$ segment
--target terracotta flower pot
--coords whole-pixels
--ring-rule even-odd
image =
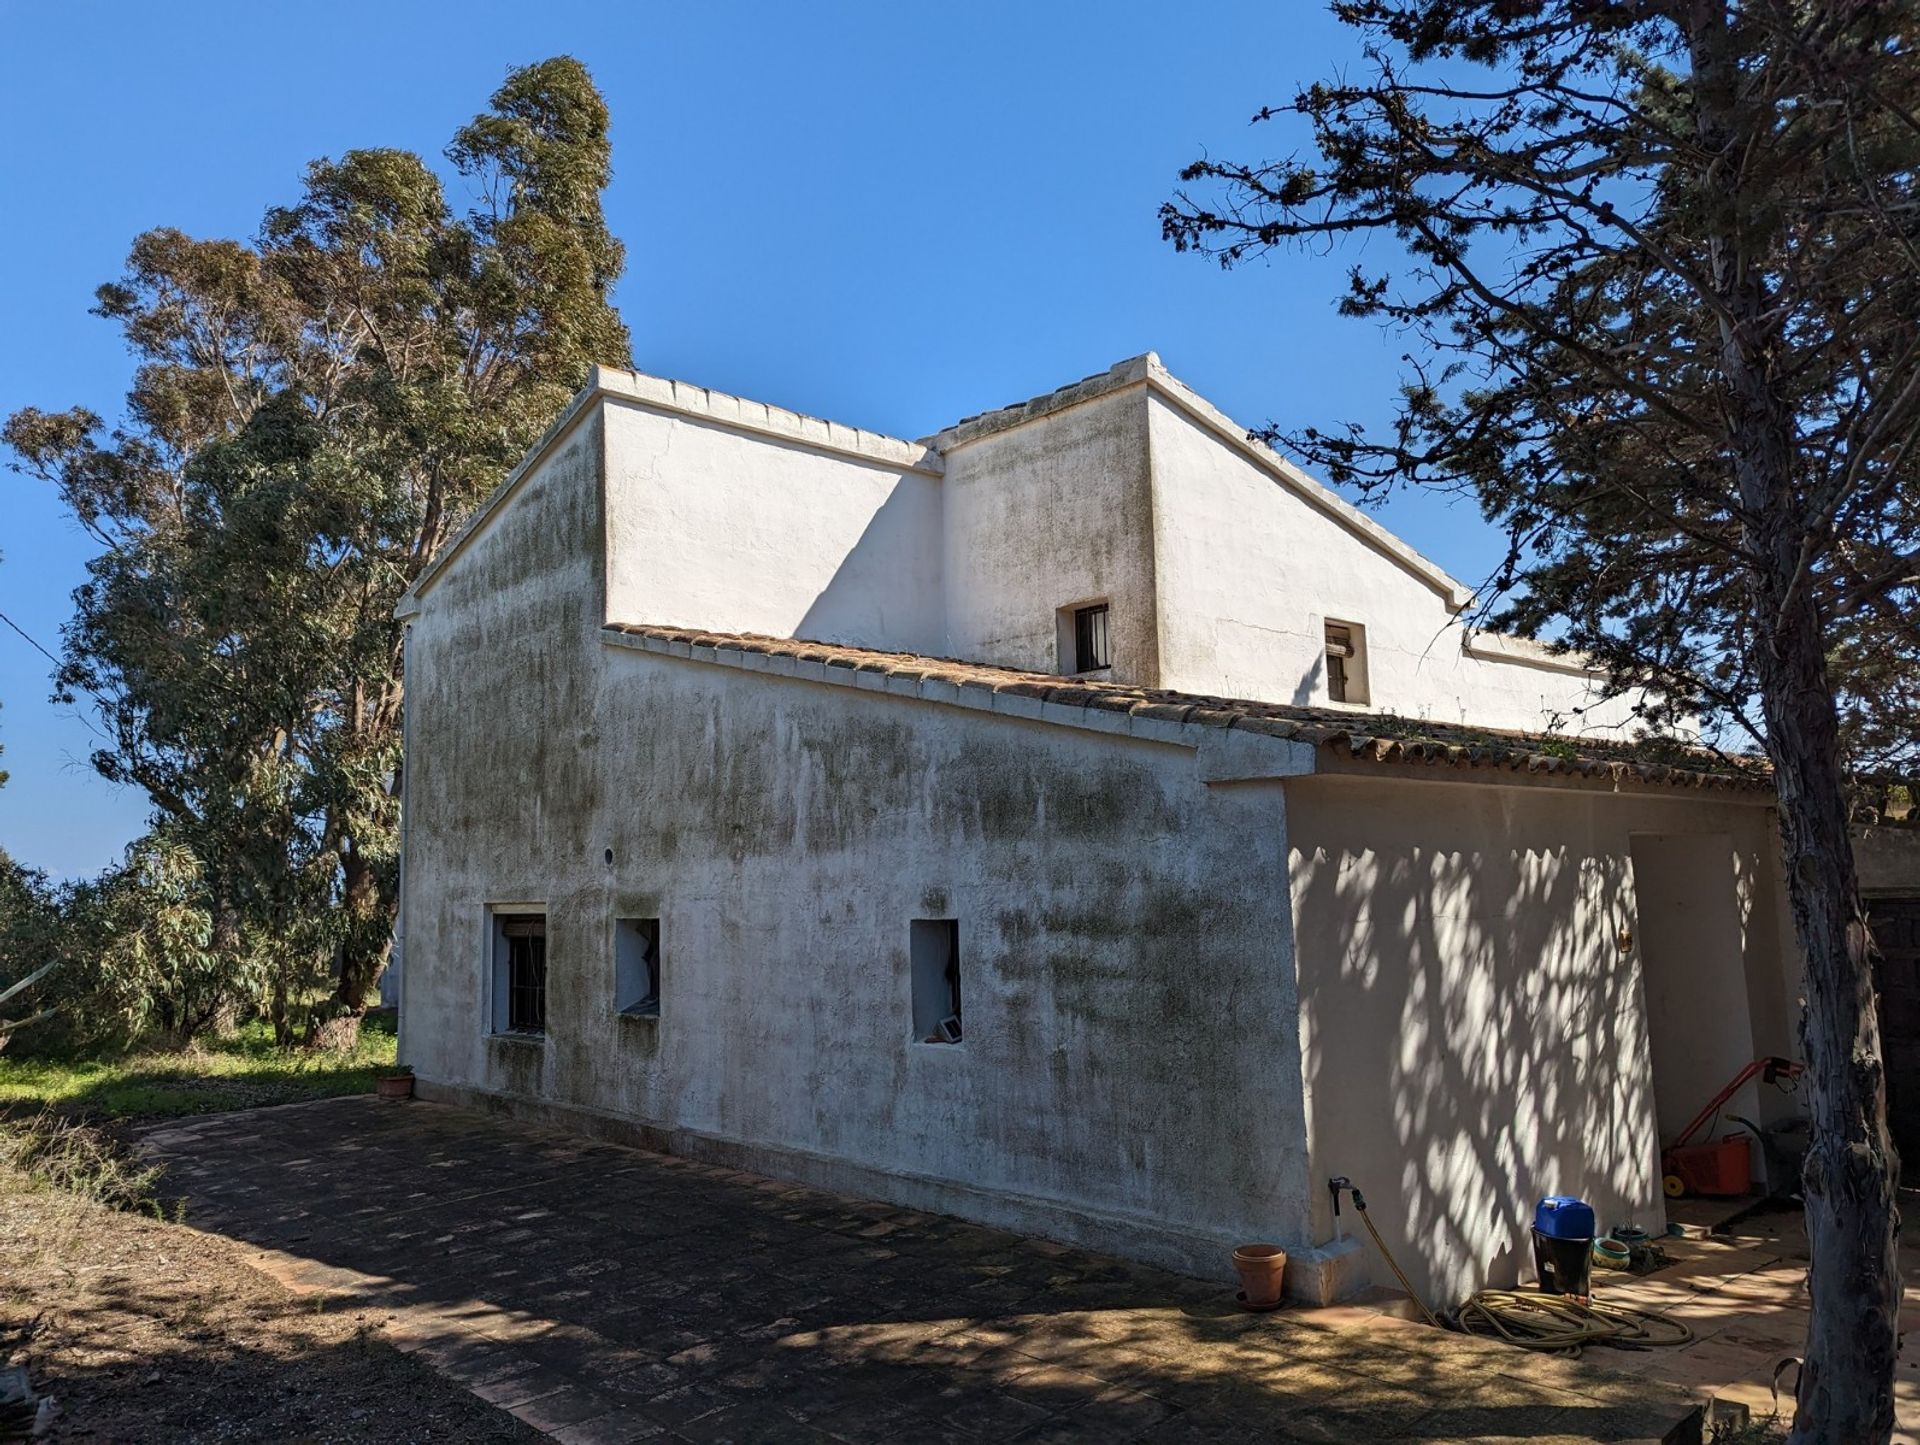
[[[376,1090],[378,1098],[394,1101],[409,1099],[414,1095],[414,1076],[409,1073],[398,1075],[384,1075],[376,1078]]]
[[[1277,1308],[1282,1298],[1284,1273],[1287,1259],[1286,1251],[1278,1245],[1256,1243],[1239,1246],[1233,1253],[1233,1262],[1242,1283],[1241,1301],[1250,1309],[1263,1310]]]

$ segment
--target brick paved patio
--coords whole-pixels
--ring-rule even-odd
[[[1227,1287],[981,1227],[435,1105],[343,1099],[207,1118],[151,1131],[145,1144],[169,1165],[169,1187],[188,1197],[187,1223],[252,1245],[258,1264],[296,1289],[377,1310],[389,1339],[560,1441],[791,1441],[1626,1440],[1664,1437],[1693,1411],[1684,1390],[1607,1372],[1594,1358],[1567,1362],[1427,1329],[1359,1330],[1320,1327],[1290,1313],[1254,1317],[1232,1307]]]

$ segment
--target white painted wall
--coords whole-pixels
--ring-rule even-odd
[[[908,443],[680,383],[605,371],[581,406],[601,413],[606,451],[606,619],[795,637],[941,655],[1040,672],[1062,671],[1061,610],[1101,600],[1109,604],[1114,681],[1205,694],[1328,707],[1323,629],[1330,618],[1364,629],[1367,698],[1350,709],[1507,729],[1615,736],[1632,726],[1629,699],[1598,703],[1588,677],[1530,644],[1481,634],[1464,650],[1460,586],[1309,479],[1276,463],[1148,355],[1030,404],[961,424],[926,443]],[[496,525],[489,508],[474,536]]]
[[[937,477],[894,463],[826,451],[804,442],[741,431],[716,419],[683,415],[633,402],[612,399],[605,404],[608,450],[608,621],[665,624],[938,653],[945,641],[940,485]]]
[[[973,661],[1048,673],[1061,670],[1056,625],[1059,609],[1089,601],[1108,600],[1113,665],[1108,680],[1159,686],[1158,617],[1150,525],[1149,452],[1143,387],[1108,393],[1020,426],[948,447],[944,483],[946,622],[950,654]]]
[[[413,624],[406,897],[408,961],[401,1047],[428,1097],[507,1100],[523,1112],[571,1123],[618,1119],[705,1157],[1221,1273],[1228,1248],[1250,1236],[1305,1240],[1307,1204],[1280,785],[1206,786],[1195,749],[638,652],[603,639],[596,463],[605,411],[589,411],[430,589]],[[548,1033],[543,1043],[492,1035],[488,909],[511,904],[547,913]],[[965,1043],[955,1048],[911,1039],[910,922],[952,916],[961,922]],[[622,1018],[616,1008],[614,919],[660,918],[663,989],[658,1020]],[[609,481],[619,506],[635,506],[631,479]]]
[[[507,903],[545,905],[552,883],[538,853],[582,857],[593,834],[593,796],[602,781],[593,671],[582,663],[602,625],[601,410],[588,407],[519,480],[513,497],[468,536],[457,564],[446,568],[419,602],[409,630],[404,862],[401,905],[408,945],[401,1000],[400,1055],[428,1077],[469,1077],[486,1070],[492,1002],[490,905]],[[461,882],[479,889],[477,905]]]
[[[1647,991],[1677,1030],[1712,1029],[1714,1067],[1744,1049],[1791,1053],[1798,982],[1782,963],[1785,912],[1766,809],[1674,795],[1348,776],[1208,786],[1204,751],[632,652],[604,641],[606,619],[795,635],[1055,670],[1059,607],[1109,601],[1117,679],[1215,694],[1315,702],[1324,616],[1367,626],[1373,708],[1529,728],[1580,679],[1428,643],[1452,624],[1442,592],[1381,540],[1305,501],[1143,377],[949,444],[943,478],[909,446],[791,417],[735,425],[736,399],[633,391],[581,407],[413,604],[403,1049],[428,1090],[636,1123],[762,1169],[1199,1266],[1238,1236],[1325,1241],[1324,1177],[1346,1172],[1367,1190],[1392,1244],[1438,1298],[1521,1272],[1527,1206],[1554,1189],[1587,1194],[1606,1218],[1655,1222],[1654,1121],[1700,1084],[1663,1067],[1647,1031]],[[1633,835],[1712,836],[1732,869],[1733,905],[1681,927],[1668,959],[1712,946],[1722,987],[1653,979],[1664,961],[1618,948],[1620,926],[1635,925]],[[489,907],[541,906],[549,913],[550,1034],[535,1045],[490,1036]],[[908,940],[913,917],[961,918],[967,1041],[959,1050],[912,1043]],[[613,919],[660,917],[666,979],[658,1023],[617,1016]]]
[[[1640,946],[1643,955],[1657,1115],[1663,1142],[1673,1140],[1715,1094],[1761,1053],[1754,1040],[1743,943],[1743,909],[1733,843],[1729,835],[1643,833],[1630,839],[1634,888],[1638,902]],[[1759,1091],[1750,1083],[1728,1107],[1748,1119],[1758,1118]],[[1738,1128],[1724,1122],[1692,1141],[1703,1143]],[[1757,1171],[1761,1163],[1756,1145],[1753,1162]]]
[[[1539,732],[1558,715],[1562,733],[1613,735],[1631,716],[1625,699],[1600,704],[1586,678],[1555,664],[1517,658],[1495,660],[1462,652],[1465,631],[1439,587],[1291,489],[1266,466],[1157,389],[1149,401],[1156,578],[1161,618],[1161,685],[1181,691],[1329,707],[1324,654],[1324,623],[1330,619],[1363,625],[1368,652],[1369,698],[1352,710]]]
[[[1435,1306],[1452,1304],[1474,1289],[1531,1276],[1531,1205],[1545,1193],[1568,1192],[1593,1202],[1603,1227],[1632,1222],[1658,1232],[1665,1218],[1657,1165],[1657,1115],[1701,1086],[1695,1070],[1652,1042],[1648,1006],[1659,1009],[1661,1039],[1688,1039],[1715,1064],[1759,1051],[1793,1054],[1791,1026],[1782,1011],[1744,1004],[1739,967],[1778,997],[1791,970],[1769,884],[1735,888],[1735,859],[1768,859],[1772,832],[1767,808],[1653,793],[1627,796],[1569,787],[1481,786],[1318,775],[1285,784],[1312,1178],[1346,1173],[1361,1187],[1394,1254]],[[1640,916],[1637,833],[1711,846],[1725,887],[1719,909],[1701,912],[1681,932],[1722,965],[1694,985],[1668,931]],[[1321,1193],[1315,1200],[1319,1238],[1334,1227]]]

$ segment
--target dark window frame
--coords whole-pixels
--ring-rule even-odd
[[[1110,620],[1110,603],[1100,602],[1072,609],[1075,674],[1105,669],[1111,667]]]
[[[502,914],[496,915],[496,925],[504,955],[500,964],[505,974],[505,1033],[544,1037],[546,1027],[547,939],[545,914]]]
[[[1365,624],[1336,619],[1323,619],[1323,655],[1325,659],[1327,694],[1330,702],[1367,707],[1372,704],[1372,693],[1369,675],[1368,650]]]

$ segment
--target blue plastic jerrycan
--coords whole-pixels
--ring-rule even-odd
[[[1535,1208],[1533,1226],[1539,1233],[1550,1238],[1591,1240],[1596,1236],[1595,1215],[1591,1206],[1578,1198],[1562,1195],[1550,1195],[1539,1200]]]

